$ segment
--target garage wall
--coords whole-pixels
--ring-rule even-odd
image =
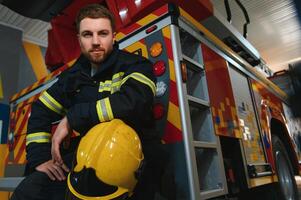
[[[19,71],[20,57],[20,53],[22,46],[22,31],[5,26],[0,24],[0,73],[2,81],[3,99],[0,99],[0,102],[7,104],[9,100],[9,97],[16,93],[18,86]]]
[[[22,44],[20,51],[20,60],[18,73],[17,88],[17,92],[29,86],[35,82],[37,80],[33,70],[31,66],[31,64],[24,50],[24,46]]]
[[[43,77],[48,74],[44,60],[44,57],[46,52],[46,48],[30,42],[26,41],[22,41],[22,31],[17,29],[0,24],[0,74],[2,81],[3,98],[0,97],[0,103],[8,104],[10,97],[23,89],[31,85],[39,79]]]

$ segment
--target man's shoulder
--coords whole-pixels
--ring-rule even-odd
[[[151,61],[144,57],[140,55],[133,53],[128,52],[124,50],[119,50],[119,55],[118,57],[119,61],[129,63],[135,63],[140,62],[151,63]]]
[[[60,79],[62,79],[69,75],[69,74],[75,72],[73,71],[77,71],[75,66],[72,66],[68,68],[63,71],[59,76]]]
[[[83,67],[87,62],[82,56],[78,58],[73,65],[64,70],[59,76],[61,78],[63,78],[78,71],[82,70]]]

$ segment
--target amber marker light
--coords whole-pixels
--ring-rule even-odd
[[[159,42],[155,42],[150,48],[150,54],[152,57],[156,57],[160,55],[161,54],[163,49],[162,48],[162,44]]]

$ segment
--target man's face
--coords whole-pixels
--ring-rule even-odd
[[[115,38],[111,25],[110,20],[106,18],[99,18],[95,19],[89,18],[84,18],[80,23],[79,33],[78,37],[82,53],[89,59],[92,64],[99,64],[103,62],[112,51],[113,47],[113,42]]]

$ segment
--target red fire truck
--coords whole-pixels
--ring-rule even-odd
[[[215,13],[209,0],[203,1],[193,0],[188,3],[184,0],[180,1],[134,0],[108,1],[97,1],[107,6],[116,15],[118,32],[116,36],[119,42],[120,49],[139,54],[152,60],[154,73],[157,77],[157,87],[154,111],[156,122],[156,130],[162,135],[162,140],[169,151],[171,159],[162,177],[162,183],[155,199],[256,199],[298,199],[298,193],[294,176],[299,175],[300,145],[298,141],[300,129],[298,121],[292,117],[290,107],[287,102],[287,95],[256,68],[268,69],[262,62],[259,54],[246,39]],[[68,67],[72,67],[72,60],[78,56],[79,50],[77,45],[72,52],[69,47],[62,53],[64,66],[54,71],[48,76],[22,91],[11,98],[10,128],[8,145],[10,150],[6,156],[5,177],[1,178],[0,182],[6,190],[13,191],[20,179],[10,176],[22,176],[25,164],[26,128],[31,109],[31,103],[37,99],[41,93],[55,82],[60,72]],[[49,33],[53,42],[68,39],[59,37],[64,30],[55,25],[63,22],[67,26],[70,21],[63,20],[64,14],[52,20],[52,29]],[[82,1],[76,1],[64,10],[71,13],[83,5]],[[50,43],[48,50],[60,43]],[[74,29],[68,29],[68,34]]]

